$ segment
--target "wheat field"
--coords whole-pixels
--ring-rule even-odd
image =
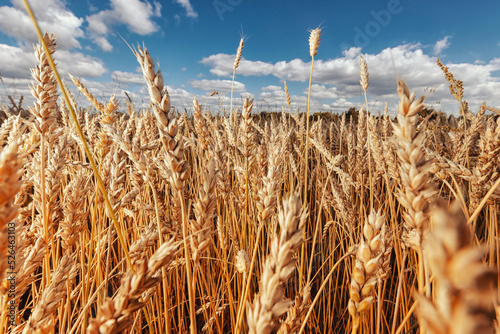
[[[289,110],[290,98],[281,113],[263,113],[253,110],[253,98],[232,101],[214,114],[194,97],[192,109],[184,112],[172,108],[163,77],[146,48],[137,47],[132,52],[141,67],[151,100],[150,109],[137,110],[130,99],[98,101],[76,77],[72,82],[93,106],[79,106],[51,68],[52,57],[57,58],[55,36],[44,34],[45,52],[41,44],[34,50],[39,64],[32,70],[34,105],[25,108],[21,101],[1,106],[0,118],[0,333],[431,333],[499,333],[497,318],[500,257],[499,221],[500,187],[500,112],[484,103],[477,112],[470,110],[463,96],[463,84],[439,60],[435,70],[443,72],[460,107],[460,117],[449,116],[425,108],[425,97],[415,96],[402,79],[395,85],[400,103],[377,111],[368,109],[369,65],[360,57],[360,83],[367,104],[354,112],[336,114]],[[321,29],[310,31],[311,76]],[[241,40],[233,67],[236,72],[245,42]]]

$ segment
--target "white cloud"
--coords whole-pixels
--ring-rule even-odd
[[[111,75],[114,80],[120,83],[129,83],[143,85],[145,82],[144,78],[142,74],[127,72],[117,71],[113,71]]]
[[[175,0],[178,4],[182,6],[186,11],[186,15],[189,17],[193,18],[197,18],[198,16],[197,12],[195,11],[194,10],[189,0]]]
[[[192,80],[188,82],[193,88],[210,92],[216,91],[223,92],[230,92],[231,90],[232,80],[211,80],[203,79],[201,80]],[[245,92],[246,88],[244,84],[240,82],[236,81],[234,83],[234,87],[233,92]]]
[[[108,71],[104,64],[100,59],[87,55],[77,52],[70,52],[66,50],[59,50],[54,53],[54,56],[58,65],[58,69],[63,73],[69,73],[75,76],[80,77],[100,77]]]
[[[7,105],[11,104],[7,98],[10,94],[18,103],[18,99],[22,96],[24,97],[24,101],[23,106],[33,105],[30,99],[31,95],[30,90],[31,80],[27,79],[11,78],[5,77],[0,73],[2,76],[2,82],[0,85],[0,104]]]
[[[421,43],[400,45],[392,48],[387,48],[375,54],[363,54],[367,62],[370,77],[369,96],[369,105],[374,108],[383,108],[384,103],[389,100],[392,107],[397,103],[396,89],[397,85],[397,77],[404,78],[411,90],[417,89],[417,94],[423,95],[428,88],[434,89],[435,93],[430,94],[426,101],[429,105],[438,107],[449,113],[458,113],[458,104],[449,93],[448,85],[442,72],[436,64],[436,57],[424,52]],[[321,102],[314,105],[319,109],[327,105],[336,112],[347,106],[361,106],[364,99],[359,84],[359,47],[345,50],[341,57],[330,59],[316,59],[313,75],[312,98]],[[472,63],[452,63],[446,64],[457,79],[464,81],[465,97],[473,111],[477,109],[483,100],[494,106],[500,106],[500,98],[494,93],[500,91],[500,80],[494,71],[500,71],[500,58],[486,62],[476,61]],[[241,68],[237,69],[236,75],[253,76],[271,75],[281,80],[286,79],[289,83],[296,82],[308,83],[311,63],[299,59],[294,59],[287,61],[280,61],[273,63],[266,63],[258,61],[243,60]],[[217,54],[202,59],[201,63],[207,65],[211,74],[228,78],[232,76],[233,55]],[[271,101],[284,102],[281,94],[271,94],[263,90],[262,96],[272,105]],[[301,102],[308,92],[303,90],[296,101],[302,110],[306,104]],[[446,38],[441,41],[441,46],[449,42]]]
[[[433,54],[436,55],[440,55],[443,50],[448,48],[450,44],[449,40],[451,36],[445,36],[444,38],[436,42],[433,49]]]
[[[86,0],[87,5],[90,12],[97,12],[98,10],[98,8],[91,3],[91,0]]]
[[[335,111],[347,111],[349,108],[354,107],[358,107],[360,106],[356,104],[352,102],[351,102],[344,98],[340,98],[330,104],[328,109]]]
[[[111,52],[113,49],[113,47],[105,37],[101,36],[97,36],[93,38],[95,43],[104,51],[107,52]]]
[[[112,19],[111,15],[111,11],[107,10],[106,11],[102,11],[92,15],[86,17],[87,23],[88,21],[88,26],[87,30],[96,35],[106,35],[108,32],[108,25],[111,24]],[[109,23],[105,21],[110,21]]]
[[[215,75],[220,76],[231,77],[233,72],[233,66],[235,55],[231,55],[219,53],[202,59],[200,62],[205,65],[211,67],[210,72]],[[248,61],[242,58],[236,72],[237,75],[243,75],[247,76],[254,75],[254,76],[267,75],[272,73],[273,66],[271,63],[267,63],[259,61]]]
[[[358,57],[361,53],[361,47],[352,47],[348,49],[346,49],[343,51],[342,52],[343,56],[348,59],[352,59]]]
[[[160,3],[161,2],[154,1],[153,4],[154,7],[153,14],[155,17],[161,17],[161,11],[162,7]]]
[[[81,46],[78,39],[84,37],[84,33],[81,27],[84,20],[76,16],[66,8],[65,2],[58,0],[46,0],[42,1],[31,1],[32,10],[36,13],[38,23],[42,31],[47,31],[55,34],[58,40],[59,48],[63,49],[80,48]],[[12,6],[4,6],[0,7],[0,30],[6,34],[15,38],[22,43],[26,40],[34,44],[37,40],[37,36],[32,22],[28,16],[22,0],[11,0]]]
[[[337,90],[337,87],[328,87],[324,85],[313,84],[311,87],[311,97],[321,99],[335,99],[339,98],[339,94]],[[306,88],[303,94],[307,94]]]
[[[376,94],[389,94],[393,92],[396,80],[395,70],[423,86],[436,84],[442,76],[436,69],[435,58],[423,53],[419,44],[407,44],[392,48],[388,48],[375,55],[365,54],[370,74],[370,90],[377,90]],[[326,60],[320,59],[316,60],[313,75],[313,81],[319,84],[336,86],[339,94],[344,93],[353,94],[359,92],[359,48],[353,48],[345,51],[342,57]],[[243,59],[235,75],[252,76],[272,75],[280,79],[284,79],[290,82],[294,81],[307,82],[309,78],[311,62],[305,62],[301,59],[295,59],[288,61],[280,61],[273,64],[259,61],[252,61]],[[210,67],[210,73],[218,76],[230,78],[232,76],[234,56],[225,54],[216,54],[202,59],[200,62]],[[396,69],[393,68],[392,58],[395,59]]]
[[[150,18],[156,14],[152,5],[148,2],[144,2],[137,0],[111,0],[111,4],[113,9],[113,14],[119,23],[124,23],[133,32],[142,35],[149,34],[158,30],[158,26]]]
[[[111,0],[111,9],[107,9],[86,17],[88,24],[88,31],[91,37],[98,46],[105,51],[111,51],[112,47],[107,38],[111,31],[111,27],[115,25],[123,24],[132,32],[141,35],[145,35],[150,34],[159,30],[158,25],[153,21],[153,17],[161,17],[161,5],[155,1],[153,6],[149,1],[131,0]]]
[[[281,104],[286,103],[286,95],[284,91],[281,87],[273,85],[269,85],[269,86],[264,87],[261,89],[261,93],[256,96],[257,100],[263,99],[267,101],[269,103],[270,100],[273,104]]]
[[[181,20],[180,15],[177,14],[175,15],[174,16],[175,23],[177,27],[180,25]]]
[[[265,92],[282,91],[283,91],[282,87],[280,86],[272,85],[268,85],[270,86],[263,87],[261,90]]]
[[[29,68],[34,67],[35,63],[35,58],[33,52],[28,52],[18,47],[0,44],[0,73],[2,77],[15,78],[26,78],[30,77],[30,73]]]
[[[83,54],[79,52],[73,52],[66,50],[57,50],[54,54],[54,58],[57,64],[58,69],[62,75],[69,73],[76,76],[93,77],[98,77],[103,75],[107,70],[104,64],[100,59]],[[36,67],[36,61],[32,50],[25,50],[23,48],[0,44],[0,74],[5,78],[31,78],[30,69]]]

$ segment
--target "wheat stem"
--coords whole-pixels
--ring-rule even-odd
[[[193,288],[193,278],[191,264],[191,257],[190,250],[188,246],[188,237],[189,239],[188,231],[187,220],[184,201],[182,189],[177,192],[181,203],[182,223],[182,227],[184,250],[185,254],[186,266],[186,276],[188,289],[189,307],[189,311],[191,323],[190,330],[191,334],[197,334],[196,325],[195,298]]]
[[[356,251],[355,247],[341,257],[334,265],[330,270],[330,271],[318,290],[316,294],[316,296],[309,307],[309,309],[304,319],[301,327],[298,333],[298,334],[302,334],[304,332],[307,322],[307,321],[311,315],[312,314],[314,305],[318,302],[321,295],[321,293],[328,283],[328,282],[338,266],[339,266],[342,261],[356,252]]]

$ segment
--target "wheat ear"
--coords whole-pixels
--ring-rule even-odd
[[[198,102],[197,98],[193,98],[193,104],[195,128],[196,132],[197,132],[199,141],[201,145],[203,151],[208,152],[209,140],[208,142],[209,135],[208,128],[205,120],[202,113],[202,106]]]
[[[240,40],[239,46],[238,46],[233,66],[233,75],[231,89],[230,107],[229,111],[232,112],[232,106],[233,94],[235,75],[236,69],[238,68],[241,58],[245,40],[243,36]]]
[[[369,110],[368,107],[367,94],[367,90],[369,86],[369,74],[367,65],[366,61],[362,55],[360,55],[360,75],[361,79],[360,80],[360,84],[364,92],[365,100],[366,105],[365,106],[367,111]]]
[[[303,289],[300,294],[295,297],[295,304],[291,307],[287,313],[287,318],[282,322],[280,327],[277,334],[287,334],[298,333],[299,329],[303,322],[306,314],[309,309],[311,288],[310,285],[306,285]]]
[[[403,241],[405,245],[411,247],[419,254],[418,269],[418,281],[419,291],[422,292],[427,284],[429,275],[425,274],[424,261],[422,253],[422,242],[428,226],[428,219],[430,212],[430,199],[436,192],[428,174],[433,165],[431,161],[426,160],[424,150],[425,131],[417,131],[418,114],[424,107],[424,97],[415,100],[415,92],[411,93],[404,81],[400,80],[398,84],[397,92],[400,99],[397,118],[398,123],[393,125],[394,135],[397,139],[401,187],[398,191],[397,196],[400,203],[406,209],[403,213],[404,221]]]
[[[356,333],[360,325],[360,317],[361,313],[367,311],[373,303],[374,298],[374,294],[378,279],[377,275],[382,264],[385,260],[383,257],[386,249],[385,240],[386,229],[385,222],[385,216],[373,210],[365,221],[363,229],[363,236],[357,251],[350,287],[350,298],[348,304],[348,310],[353,320],[353,324],[352,333]]]
[[[193,205],[193,210],[197,220],[191,220],[191,236],[190,241],[193,254],[193,260],[198,267],[202,252],[210,245],[213,229],[213,221],[216,214],[216,199],[215,192],[216,180],[215,161],[211,159],[203,171],[203,181],[200,188],[198,197],[196,201]]]
[[[75,77],[70,74],[71,75],[69,75],[71,79],[80,92],[86,97],[99,112],[103,112],[105,108],[105,106],[97,100],[91,92],[86,88],[82,82]]]
[[[430,268],[435,278],[434,289],[434,302],[420,294],[416,296],[419,303],[418,312],[419,319],[427,327],[430,334],[461,333],[467,334],[478,333],[494,333],[494,325],[498,278],[498,273],[496,269],[486,266],[481,260],[486,250],[486,247],[476,247],[471,245],[470,230],[465,218],[458,203],[448,206],[441,202],[439,207],[432,216],[433,227],[424,244],[424,252],[429,261]]]
[[[50,142],[53,135],[52,130],[56,119],[55,114],[55,108],[57,100],[57,83],[49,63],[49,58],[44,52],[42,45],[38,45],[35,49],[35,55],[39,63],[31,72],[32,76],[39,83],[31,88],[31,92],[36,100],[34,106],[29,108],[31,113],[36,117],[35,127],[41,136],[41,140],[40,151],[41,155],[40,164],[40,190],[42,203],[43,231],[45,242],[49,243],[49,215],[47,207],[46,184],[45,170],[46,168],[46,142]],[[50,55],[54,53],[57,46],[54,35],[44,34],[43,39],[49,51]],[[48,270],[48,262],[45,269]]]
[[[160,246],[148,261],[142,261],[138,266],[135,273],[129,272],[122,280],[122,284],[117,293],[112,299],[108,299],[99,307],[98,318],[91,319],[86,333],[93,334],[117,333],[123,331],[131,325],[133,313],[143,307],[147,300],[142,299],[143,294],[156,286],[161,280],[158,271],[163,267],[168,266],[175,256],[178,246],[173,238]]]
[[[249,333],[261,333],[265,334],[270,333],[277,329],[278,325],[276,322],[288,309],[293,303],[289,300],[284,299],[284,289],[283,284],[295,269],[295,264],[297,260],[293,258],[293,254],[303,242],[303,232],[308,212],[302,209],[301,201],[298,193],[294,193],[287,199],[283,201],[283,207],[279,209],[278,220],[281,231],[279,236],[275,236],[271,244],[271,251],[266,260],[260,281],[260,295],[255,297],[253,304],[247,304],[247,318],[249,329]]]

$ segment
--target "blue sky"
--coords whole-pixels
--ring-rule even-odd
[[[427,104],[451,114],[456,114],[459,108],[450,95],[443,75],[434,62],[438,56],[460,80],[464,81],[466,99],[474,110],[484,101],[495,107],[500,107],[500,82],[498,76],[500,68],[500,2],[390,0],[378,1],[271,1],[227,0],[194,1],[186,0],[86,0],[74,1],[52,0],[30,0],[41,28],[58,35],[59,46],[55,56],[64,75],[70,73],[80,78],[99,99],[106,100],[114,93],[123,100],[125,90],[139,106],[147,106],[147,93],[135,58],[122,38],[132,45],[144,44],[161,67],[174,107],[189,110],[194,96],[215,111],[220,103],[228,107],[234,55],[241,36],[246,36],[243,58],[236,72],[235,93],[237,101],[246,94],[256,98],[256,109],[278,111],[286,104],[283,83],[285,79],[290,89],[293,109],[305,110],[310,63],[308,39],[309,30],[321,26],[322,33],[313,75],[312,110],[341,112],[351,107],[360,107],[363,103],[359,81],[359,55],[365,56],[370,74],[369,107],[374,114],[389,101],[393,114],[395,102],[396,70],[418,94],[429,93]],[[31,102],[28,86],[31,81],[29,69],[35,65],[32,52],[36,37],[21,0],[0,0],[0,77],[0,103],[6,103],[5,95],[26,95],[27,104]],[[209,98],[209,94],[216,89],[221,95]],[[84,106],[83,99],[71,88]]]

